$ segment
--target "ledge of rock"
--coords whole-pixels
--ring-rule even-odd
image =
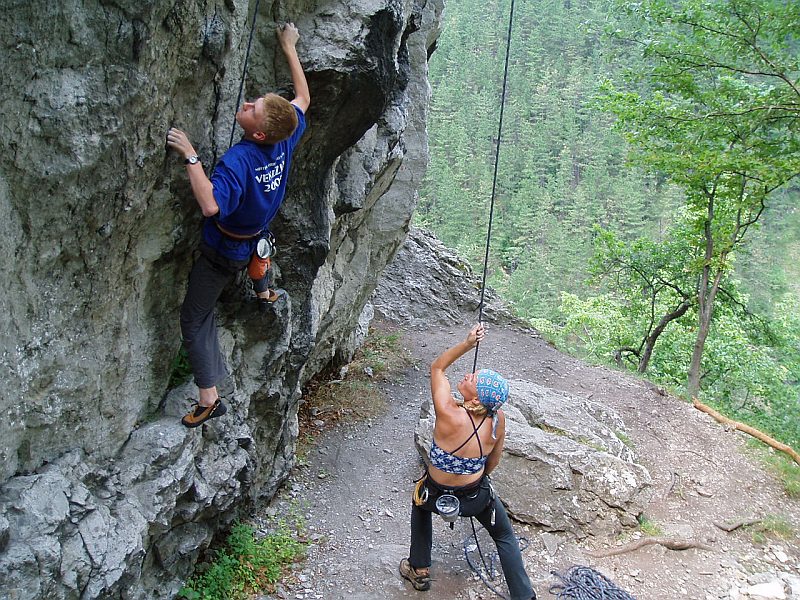
[[[435,235],[424,229],[413,227],[391,263],[385,269],[371,300],[376,312],[388,320],[400,323],[405,327],[424,328],[430,323],[462,323],[467,314],[478,316],[481,294],[481,279],[475,275],[467,262],[442,244]],[[491,322],[515,323],[518,321],[499,299],[492,289],[487,288],[484,294],[484,320]]]

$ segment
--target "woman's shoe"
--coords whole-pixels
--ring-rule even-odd
[[[410,581],[415,590],[422,591],[426,591],[430,589],[431,585],[431,580],[429,574],[429,570],[426,568],[418,570],[411,566],[408,559],[402,559],[399,567],[399,571],[402,577]]]

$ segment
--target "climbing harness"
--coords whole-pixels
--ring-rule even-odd
[[[232,146],[236,128],[236,121],[235,116],[239,109],[242,100],[244,84],[246,78],[247,70],[251,49],[255,27],[256,18],[258,13],[259,5],[260,0],[256,0],[251,26],[250,32],[243,68],[236,104],[234,112],[234,116],[229,143],[229,147]]]
[[[554,571],[550,572],[562,582],[550,587],[549,592],[555,595],[558,600],[636,600],[634,596],[616,586],[613,582],[598,572],[588,567],[582,566],[572,566],[564,576]]]
[[[479,308],[479,322],[483,322],[483,313],[488,264],[491,237],[498,171],[499,157],[503,124],[504,109],[506,97],[509,60],[511,42],[515,0],[511,0],[507,37],[507,41],[499,116],[498,130],[494,164],[493,178],[484,261]],[[475,353],[472,372],[476,372],[479,343],[475,348]]]

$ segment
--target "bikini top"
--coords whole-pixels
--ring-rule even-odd
[[[473,433],[457,448],[451,452],[448,452],[439,447],[434,438],[432,443],[429,455],[432,466],[448,474],[467,475],[478,473],[484,468],[488,455],[483,455],[483,449],[478,431],[488,416],[485,415],[479,424],[476,426],[471,414],[467,412],[473,427]],[[468,458],[456,456],[455,453],[465,446],[473,437],[477,438],[478,443],[481,456],[476,458]]]

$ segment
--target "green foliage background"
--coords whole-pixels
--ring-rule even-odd
[[[625,140],[611,130],[612,117],[594,108],[597,83],[625,65],[606,58],[613,49],[602,46],[602,35],[610,8],[607,2],[581,0],[569,2],[517,2],[499,167],[490,277],[491,284],[513,302],[523,316],[556,319],[561,291],[580,292],[587,284],[595,223],[608,226],[632,239],[640,235],[658,236],[678,202],[677,193],[657,178],[626,166]],[[492,170],[505,52],[509,2],[465,0],[447,3],[444,31],[429,65],[434,97],[429,127],[431,162],[417,213],[418,223],[432,228],[447,245],[457,248],[477,265],[482,261],[492,183]]]
[[[621,81],[624,72],[647,72],[650,66],[625,47],[625,42],[605,35],[610,29],[625,29],[625,18],[610,0],[516,1],[488,280],[517,310],[564,348],[597,361],[614,362],[616,350],[640,337],[642,307],[632,288],[623,294],[597,269],[601,230],[630,245],[640,238],[663,250],[671,232],[683,218],[683,191],[661,176],[631,165],[628,143],[613,128],[613,117],[598,108],[599,85],[606,80]],[[729,285],[734,301],[721,304],[716,314],[704,357],[703,397],[730,416],[747,421],[796,446],[800,445],[800,414],[798,386],[800,379],[800,191],[789,185],[772,196],[758,228],[750,234],[745,250],[737,253]],[[449,246],[457,249],[481,271],[490,201],[510,0],[457,0],[446,4],[444,30],[429,64],[433,95],[429,127],[431,161],[416,214],[416,223],[431,229]],[[698,315],[692,309],[667,329],[658,342],[646,376],[680,392],[684,382]]]

